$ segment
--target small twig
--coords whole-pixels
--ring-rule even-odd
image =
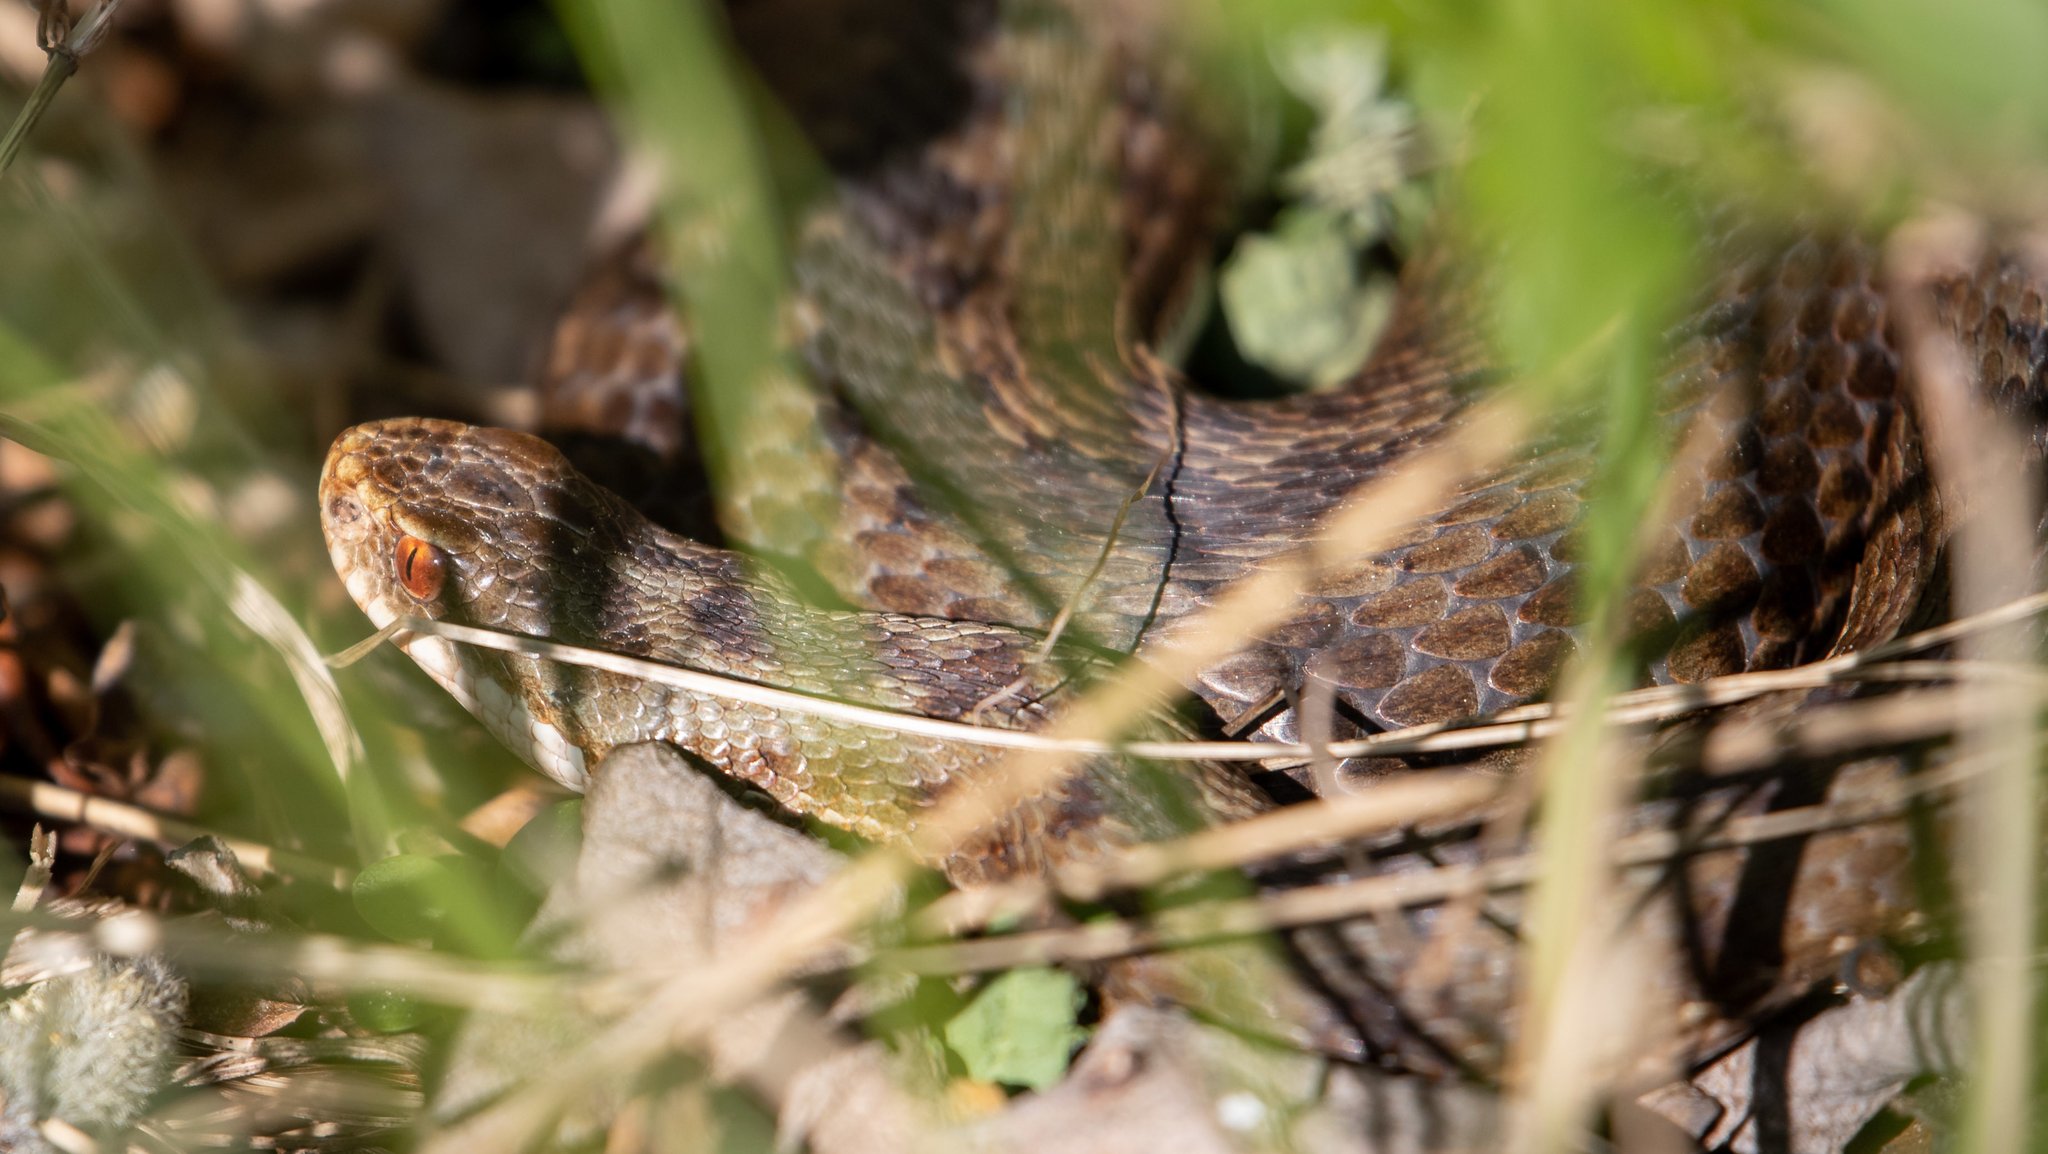
[[[1304,547],[1227,589],[1149,662],[1126,661],[1113,676],[1080,696],[1050,727],[1061,752],[1024,749],[1006,758],[990,773],[954,792],[921,818],[910,849],[874,851],[790,907],[712,964],[672,977],[643,1001],[639,1011],[562,1059],[551,1079],[523,1082],[520,1092],[470,1120],[461,1148],[474,1148],[478,1137],[496,1140],[532,1134],[579,1094],[676,1047],[690,1045],[721,1018],[779,984],[792,969],[850,931],[897,893],[916,860],[942,861],[998,815],[1010,812],[1025,798],[1042,794],[1073,769],[1068,745],[1119,748],[1102,736],[1118,734],[1169,688],[1285,619],[1300,592],[1326,568],[1381,548],[1462,478],[1496,465],[1527,425],[1519,408],[1495,401],[1472,411],[1465,425],[1443,442],[1417,453],[1403,473],[1362,486],[1345,500]],[[429,1150],[458,1149],[453,1139]],[[1001,733],[960,725],[969,733]]]
[[[1161,455],[1141,483],[1123,499],[1091,567],[1067,598],[1041,639],[1024,662],[1026,672],[1007,685],[987,695],[967,713],[967,723],[979,726],[987,710],[1016,694],[1027,682],[1030,671],[1048,658],[1110,557],[1131,509],[1151,488],[1166,464],[1177,450],[1177,445]]]
[[[125,843],[120,840],[108,839],[96,852],[77,888],[77,893],[89,892],[103,871],[111,862],[114,855]]]
[[[1975,1051],[1960,1121],[1960,1149],[2017,1149],[2029,1136],[2035,1056],[2035,977],[2023,961],[2035,941],[2040,805],[2037,697],[2024,682],[1986,683],[1981,692],[1991,706],[1957,732],[1958,747],[1984,760],[1990,769],[1966,798],[1962,875],[1975,892],[1965,908],[1968,947],[1974,956],[1970,986]],[[1897,228],[1887,247],[1892,306],[1925,440],[1930,475],[1956,530],[1949,543],[1955,604],[1965,612],[1987,609],[2026,589],[2039,517],[2039,471],[2028,468],[2025,436],[1988,409],[1973,388],[1977,357],[1935,313],[1933,287],[1941,275],[1970,275],[1981,255],[1982,229],[1976,220],[1934,214]],[[1975,634],[1959,646],[1966,658],[2012,664],[2038,660],[2039,633],[2032,628]]]
[[[222,836],[202,826],[136,806],[78,792],[50,783],[0,774],[0,802],[50,818],[81,824],[110,833],[151,841],[164,846],[178,846],[207,835],[219,837],[246,867],[263,873],[280,873],[321,881],[339,888],[347,888],[353,873],[347,867],[245,840]]]
[[[26,869],[11,907],[11,913],[26,914],[36,909],[52,877],[56,853],[56,835],[38,823],[32,828]],[[10,952],[20,927],[15,925],[0,937],[0,959],[4,959]]]
[[[63,0],[47,0],[38,7],[38,44],[49,57],[43,74],[4,136],[0,136],[0,176],[9,169],[32,130],[46,112],[59,89],[77,70],[80,60],[98,46],[112,26],[112,19],[122,0],[104,0],[73,26],[67,26],[68,16]]]
[[[877,963],[909,972],[927,974],[979,972],[1063,962],[1093,961],[1377,914],[1445,901],[1466,890],[1499,891],[1525,888],[1539,877],[1541,861],[1533,852],[1476,863],[1466,863],[1298,889],[1164,912],[1143,923],[1124,919],[939,945],[908,947],[879,953]],[[1717,832],[1697,835],[1671,830],[1649,830],[1616,840],[1606,860],[1619,868],[1660,868],[1678,858],[1720,852],[1899,817],[1921,798],[1964,785],[1982,774],[1982,764],[1972,761],[1917,775],[1861,798],[1728,819]]]
[[[1421,725],[1326,745],[1251,741],[1110,741],[1053,737],[1040,732],[994,728],[873,707],[654,660],[569,645],[531,636],[416,617],[402,617],[326,661],[337,669],[355,663],[397,634],[429,634],[475,646],[612,672],[713,696],[898,732],[969,744],[1052,753],[1099,756],[1120,753],[1161,761],[1259,762],[1271,769],[1306,764],[1320,754],[1342,758],[1442,753],[1525,744],[1558,733],[1570,711],[1550,702],[1520,706],[1465,720]],[[1892,662],[1888,659],[2048,612],[2048,592],[2021,598],[1993,610],[1918,633],[1870,650],[1790,669],[1728,675],[1691,685],[1657,686],[1615,695],[1603,716],[1608,725],[1623,727],[1666,721],[1692,712],[1737,704],[1769,693],[1864,681],[1955,680],[1991,677],[2039,681],[2043,674],[2030,667],[1957,662]]]
[[[35,908],[52,877],[55,858],[55,835],[38,823],[33,826],[29,846],[28,865],[11,907],[14,913],[23,913]],[[0,955],[5,953],[4,947],[0,947]]]
[[[1038,907],[1051,890],[1080,901],[1095,901],[1108,892],[1141,889],[1189,872],[1234,868],[1430,819],[1477,810],[1499,794],[1501,781],[1463,770],[1379,782],[1372,790],[1297,805],[1174,840],[1132,846],[1099,858],[1063,864],[1047,879],[1034,878],[952,892],[919,913],[917,929],[922,933],[952,935],[983,926],[994,918]]]
[[[260,935],[232,932],[212,918],[163,917],[130,907],[112,905],[109,912],[64,912],[42,909],[23,914],[0,913],[0,931],[35,930],[38,934],[70,936],[94,948],[131,956],[139,944],[171,954],[180,968],[193,974],[238,979],[270,979],[281,973],[295,975],[314,985],[352,991],[404,990],[423,1000],[470,1009],[512,1010],[561,1005],[565,993],[581,997],[613,980],[549,966],[518,962],[489,962],[459,958],[418,946],[365,942],[336,935],[279,931]]]
[[[1205,870],[1245,867],[1414,822],[1470,814],[1476,817],[1500,794],[1497,779],[1461,771],[1411,776],[1379,783],[1367,792],[1307,802],[1180,839],[1128,847],[1095,860],[1063,866],[1047,878],[1030,878],[949,893],[919,913],[917,931],[928,936],[949,936],[980,928],[997,919],[1041,908],[1053,892],[1081,901],[1098,900],[1104,893],[1151,885],[1173,876],[1174,869]],[[1703,742],[1660,755],[1662,769],[1693,768],[1714,777],[1756,772],[1791,762],[1833,758],[1940,737],[1967,723],[1987,706],[1969,689],[1946,689],[1812,707],[1791,718],[1750,719],[1714,726]]]
[[[230,566],[228,607],[238,621],[277,652],[314,721],[317,732],[343,786],[348,785],[355,768],[364,756],[364,745],[347,714],[340,691],[317,648],[298,621],[264,585],[242,569]]]
[[[1326,798],[1338,796],[1345,792],[1339,777],[1339,760],[1331,751],[1335,733],[1336,707],[1335,685],[1327,678],[1309,672],[1295,708],[1301,737],[1310,750],[1310,769],[1317,796]]]

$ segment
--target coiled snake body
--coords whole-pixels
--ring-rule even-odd
[[[1163,144],[1164,120],[1109,46],[1054,20],[1006,34],[966,125],[913,158],[853,184],[806,229],[800,267],[810,362],[830,389],[791,400],[783,477],[823,477],[824,518],[784,518],[821,492],[737,493],[727,515],[734,536],[810,562],[862,611],[815,610],[750,560],[664,532],[525,434],[422,420],[381,421],[342,434],[321,477],[322,520],[335,564],[356,600],[379,626],[407,614],[492,626],[930,716],[1030,728],[1055,715],[1070,691],[1066,666],[1034,660],[1037,632],[1068,599],[1093,640],[1140,652],[1224,588],[1303,540],[1344,494],[1452,434],[1488,369],[1481,347],[1421,270],[1373,360],[1336,393],[1259,402],[1224,401],[1187,388],[1144,340],[1203,226],[1175,226],[1214,175]],[[1887,639],[1917,611],[1941,542],[1940,511],[1922,469],[1890,302],[1871,249],[1811,239],[1733,265],[1674,344],[1666,395],[1676,423],[1719,422],[1726,447],[1696,481],[1684,516],[1655,541],[1629,608],[1634,627],[1658,640],[1644,678],[1669,683],[1796,664]],[[1283,626],[1203,673],[1194,688],[1227,720],[1264,721],[1267,736],[1294,737],[1293,714],[1271,706],[1310,677],[1326,682],[1356,728],[1392,728],[1469,716],[1537,696],[1576,643],[1576,524],[1591,448],[1560,439],[1532,445],[1503,470],[1471,480],[1395,548],[1321,579]],[[420,664],[536,767],[575,787],[609,748],[647,739],[677,743],[789,807],[878,841],[899,842],[949,789],[990,772],[998,753],[415,636],[401,643]],[[1827,972],[1848,942],[1887,931],[1912,907],[1904,831],[1897,826],[1825,835],[1765,857],[1735,851],[1697,858],[1684,912],[1665,928],[1703,956],[1674,982],[1724,1015],[1788,996]],[[1234,772],[1213,766],[1140,784],[1119,759],[1103,758],[937,863],[957,881],[979,881],[1253,812],[1264,803]],[[1427,1006],[1402,1002],[1401,968],[1417,947],[1380,924],[1345,931],[1362,962],[1331,982],[1367,1020],[1368,1043],[1417,1066],[1491,1067],[1511,995],[1512,934],[1470,937]],[[1977,276],[1934,286],[1938,310],[2009,410],[2036,393],[2046,339],[2041,290],[2013,266],[1991,263]],[[1840,783],[1899,772],[1887,763],[1675,800],[1637,824],[1818,799]],[[1779,870],[1775,943],[1751,957],[1734,949],[1757,870]],[[1387,869],[1415,860],[1404,848],[1381,855]]]

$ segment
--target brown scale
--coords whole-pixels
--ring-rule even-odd
[[[543,428],[557,432],[578,432],[629,439],[643,445],[665,464],[673,461],[686,445],[688,402],[682,368],[688,355],[688,337],[672,319],[651,239],[642,235],[597,263],[555,329],[540,384]]]
[[[1004,626],[900,615],[816,611],[745,558],[668,533],[574,470],[552,446],[524,434],[433,420],[397,419],[356,427],[336,440],[321,479],[323,529],[339,570],[373,616],[407,614],[537,636],[923,716],[957,720],[979,710],[983,725],[1036,728],[1049,718],[1066,674],[1030,656],[1039,638]],[[674,743],[763,791],[788,808],[882,843],[904,844],[922,814],[961,783],[989,777],[1005,753],[793,709],[755,705],[609,672],[481,651],[462,658],[475,680],[491,679],[596,764],[611,748],[646,740]],[[1170,802],[1112,759],[1094,758],[1080,774],[1024,799],[971,847],[929,861],[964,885],[1185,831],[1189,813],[1217,822],[1248,816],[1260,803],[1240,777],[1218,768],[1172,779],[1186,791]],[[531,758],[525,727],[499,734]],[[420,555],[431,559],[432,581],[410,579]]]
[[[1487,366],[1465,327],[1444,325],[1448,278],[1426,261],[1416,261],[1387,339],[1348,387],[1332,395],[1236,404],[1194,392],[1134,346],[1170,307],[1176,266],[1217,213],[1217,181],[1155,90],[1128,81],[1116,93],[1116,193],[1132,237],[1119,346],[1101,352],[1102,384],[1124,390],[1125,428],[1049,403],[1018,405],[1037,372],[1005,330],[1001,273],[1014,152],[1016,66],[998,49],[980,49],[966,70],[973,92],[955,129],[853,184],[845,212],[812,229],[805,262],[823,344],[813,354],[827,376],[870,383],[897,414],[827,415],[842,481],[836,532],[811,558],[848,598],[875,608],[1040,627],[1080,588],[1123,502],[1181,434],[1178,457],[1129,512],[1102,573],[1084,590],[1077,625],[1096,639],[1124,646],[1190,612],[1262,560],[1292,547],[1341,495],[1445,435]],[[1883,296],[1868,250],[1808,240],[1775,258],[1740,264],[1709,292],[1711,325],[1674,350],[1673,405],[1702,413],[1700,398],[1724,389],[1749,400],[1751,414],[1730,424],[1728,453],[1688,492],[1691,512],[1652,542],[1627,620],[1651,645],[1646,680],[1683,682],[1806,661],[1882,637],[1911,606],[1847,621],[1858,579],[1918,587],[1928,563],[1928,517]],[[1573,575],[1580,487],[1593,466],[1582,448],[1547,451],[1470,486],[1400,548],[1325,583],[1264,648],[1207,670],[1196,687],[1227,720],[1257,709],[1311,674],[1333,683],[1347,709],[1371,727],[1392,728],[1490,711],[1537,696],[1584,635]],[[1987,337],[2043,306],[2015,276],[1996,302],[1956,292],[1950,306],[1989,380],[2029,359]],[[963,497],[987,497],[963,520],[898,458],[905,447]],[[868,420],[896,420],[889,438],[868,435]],[[1294,737],[1292,718],[1280,716],[1265,735]],[[1858,573],[1877,532],[1876,570]]]
[[[1921,476],[1878,270],[1857,245],[1811,242],[1737,270],[1709,293],[1708,320],[1673,352],[1673,407],[1728,387],[1750,405],[1728,430],[1729,449],[1694,485],[1686,513],[1653,543],[1628,609],[1636,629],[1667,642],[1644,676],[1686,682],[1740,669],[1780,667],[1886,639],[1914,611],[1932,563],[1935,523]],[[1197,688],[1228,718],[1312,674],[1335,682],[1348,705],[1379,726],[1458,718],[1541,694],[1583,628],[1570,575],[1579,558],[1575,526],[1591,455],[1570,446],[1539,454],[1471,486],[1383,558],[1324,578],[1292,618],[1263,642],[1204,671]],[[1443,297],[1418,273],[1386,345],[1339,395],[1239,406],[1180,391],[1170,372],[1134,372],[1133,424],[1156,429],[1160,411],[1179,412],[1186,438],[1171,484],[1177,517],[1158,618],[1169,622],[1266,558],[1286,549],[1341,494],[1445,434],[1486,365],[1465,333],[1440,325]],[[1677,1061],[1713,1052],[1755,1019],[1831,976],[1846,944],[1899,929],[1913,913],[1912,834],[1894,823],[1689,860],[1647,896],[1638,927],[1688,958],[1658,981],[1687,1010],[1688,1024],[1673,1041]],[[1451,975],[1433,990],[1410,987],[1420,948],[1435,940],[1435,908],[1394,919],[1359,919],[1291,938],[1353,1015],[1376,1057],[1407,1068],[1486,1074],[1497,1070],[1514,1006],[1517,908],[1510,901],[1460,943]],[[1831,790],[1827,771],[1712,788],[1684,808],[1646,806],[1630,816],[1639,828],[1698,828],[1720,814],[1812,803]],[[1063,540],[1060,517],[1106,495],[1075,501],[993,506],[998,525],[1039,578],[1073,573],[1070,557],[1101,546],[1100,535]],[[1001,389],[1016,363],[932,356],[970,379],[921,381],[921,388]],[[1375,858],[1369,872],[1382,876],[1464,859],[1472,842]],[[1897,759],[1876,759],[1843,771],[1831,788],[1848,798],[1906,770]],[[910,583],[922,612],[958,613],[927,553]],[[1027,477],[1067,476],[1059,466],[1024,455],[979,468]],[[1139,518],[1117,543],[1126,558],[1156,544]],[[943,556],[966,573],[984,565],[961,536]],[[1115,618],[1113,590],[1098,592],[1082,619]],[[1986,306],[1963,338],[1977,348],[1992,317]],[[888,605],[878,581],[849,594]],[[1281,717],[1265,734],[1293,737],[1292,717]],[[899,510],[922,505],[909,486],[897,492]],[[1055,410],[1039,435],[1060,444]],[[1076,443],[1100,442],[1100,430],[1075,429]],[[2013,393],[2030,389],[2037,353]],[[1139,572],[1138,587],[1156,588],[1160,574]],[[947,319],[939,317],[933,342],[944,347]]]
[[[1691,855],[1653,878],[1626,878],[1616,901],[1635,911],[1620,936],[1675,960],[1644,975],[1651,992],[1675,1013],[1669,1035],[1638,1071],[1659,1079],[1740,1039],[1750,1024],[1837,977],[1850,950],[1908,926],[1922,897],[1914,876],[1916,844],[1899,823],[1872,823],[1793,841]],[[1488,896],[1481,917],[1460,925],[1448,940],[1444,906],[1424,905],[1397,915],[1356,918],[1295,933],[1290,940],[1361,1024],[1376,1061],[1409,1069],[1490,1077],[1502,1069],[1519,1006],[1524,892],[1510,891]],[[1666,783],[1674,796],[1633,807],[1626,815],[1627,832],[1661,831],[1694,838],[1725,819],[1833,799],[1848,801],[1897,786],[1913,769],[1907,758],[1886,756],[1851,761],[1838,769],[1817,765],[1773,779]],[[1485,848],[1480,837],[1420,837],[1406,832],[1380,846],[1353,847],[1371,861],[1365,873],[1382,877],[1476,863]],[[1800,694],[1759,701],[1739,711],[1758,724],[1783,724],[1799,707]]]
[[[1878,622],[1860,622],[1857,636],[1844,638],[1847,609],[1863,569],[1874,527],[1904,547],[1884,560],[1914,589],[1932,560],[1917,464],[1903,448],[1911,421],[1900,399],[1897,356],[1884,328],[1885,305],[1868,252],[1856,246],[1808,241],[1722,285],[1713,330],[1691,337],[1673,356],[1675,398],[1729,394],[1755,399],[1748,415],[1724,423],[1728,448],[1692,487],[1689,516],[1647,541],[1639,586],[1624,608],[1631,629],[1651,644],[1646,680],[1681,683],[1810,661],[1883,634]],[[1473,485],[1399,547],[1317,591],[1289,625],[1266,638],[1270,661],[1234,660],[1204,674],[1200,689],[1226,717],[1267,701],[1276,687],[1308,674],[1331,682],[1348,705],[1376,726],[1396,728],[1489,712],[1540,694],[1584,631],[1576,587],[1578,491],[1593,467],[1585,450],[1567,447],[1544,453]],[[1242,538],[1296,534],[1269,502],[1253,516],[1217,516],[1202,478],[1182,476],[1191,528],[1182,550],[1242,553]],[[1329,459],[1371,440],[1367,434],[1315,454],[1238,465],[1232,472],[1261,476],[1260,492],[1287,490],[1283,468],[1313,469],[1329,486],[1292,502],[1311,521],[1360,475],[1357,465]],[[1209,589],[1236,575],[1231,565],[1209,565],[1200,578]],[[1366,450],[1368,456],[1413,451],[1413,443]],[[1285,717],[1267,733],[1290,738],[1295,730]],[[1690,420],[1718,420],[1694,401]]]
[[[1866,251],[1811,241],[1723,279],[1713,332],[1695,336],[1676,351],[1676,393],[1691,397],[1722,388],[1754,398],[1754,413],[1733,425],[1728,454],[1700,480],[1691,514],[1649,546],[1641,587],[1629,601],[1630,626],[1656,643],[1646,679],[1685,683],[1826,656],[1843,641],[1843,617],[1874,521],[1924,519],[1885,305]],[[1333,575],[1284,628],[1265,638],[1266,658],[1232,658],[1198,683],[1202,695],[1227,719],[1270,701],[1312,673],[1373,727],[1397,728],[1499,709],[1541,694],[1584,623],[1572,579],[1576,539],[1572,532],[1592,458],[1563,447],[1467,488],[1407,544],[1348,574]],[[1345,392],[1248,405],[1181,393],[1187,442],[1172,478],[1176,514],[1171,525],[1159,484],[1138,506],[1080,623],[1099,637],[1128,644],[1162,592],[1157,558],[1170,557],[1154,630],[1291,545],[1340,495],[1432,442],[1453,422],[1482,363],[1469,343],[1428,315],[1429,294],[1414,282],[1388,342]],[[1077,583],[1101,542],[1051,519],[1086,506],[1102,526],[1126,493],[1109,480],[1148,469],[1146,434],[1127,442],[1135,454],[1079,499],[1048,498],[1020,514],[992,519],[1010,558],[1041,581],[1038,598],[1020,597],[1006,565],[984,551],[973,531],[927,499],[889,450],[839,419],[845,531],[821,550],[818,567],[856,601],[897,611],[1041,626]],[[987,259],[1000,215],[984,188],[999,176],[989,140],[1002,126],[978,113],[958,140],[877,178],[884,191],[856,201],[864,226],[892,232],[890,247],[924,255],[896,267],[926,305],[984,308],[964,289]],[[1032,461],[1070,416],[1048,409],[1053,424],[982,468],[987,472],[1085,482],[1087,470]],[[556,356],[574,366],[605,331],[600,319],[631,315],[614,287],[566,321]],[[1133,205],[1192,196],[1188,167],[1138,172],[1127,193]],[[1956,295],[1977,310],[1960,318],[1977,344],[2028,303],[2016,280],[2004,306]],[[1893,526],[1902,581],[1916,585],[1927,556],[1923,530]],[[613,349],[613,380],[656,380],[637,358]],[[1987,346],[1984,368],[2026,364],[2024,353]],[[1169,376],[1138,385],[1140,399],[1180,387]],[[1132,117],[1134,135],[1157,136],[1155,120]],[[1289,716],[1264,734],[1283,739],[1297,735]],[[1140,160],[1161,150],[1151,139],[1130,148]],[[932,339],[972,343],[957,325]],[[604,402],[609,420],[629,410],[618,400]],[[1853,643],[1884,635],[1870,622]]]
[[[1223,402],[1188,387],[1141,345],[1172,292],[1124,290],[1116,344],[1085,350],[1122,412],[1113,423],[1062,405],[1019,404],[1043,385],[1005,306],[1011,115],[1031,116],[994,53],[977,58],[976,93],[953,135],[869,173],[807,232],[803,255],[815,368],[839,391],[892,401],[831,417],[847,515],[814,560],[852,601],[903,612],[1041,627],[1088,571],[1117,509],[1168,447],[1172,466],[1139,500],[1084,602],[1080,623],[1097,637],[1130,642],[1197,609],[1224,585],[1294,545],[1343,494],[1445,437],[1491,368],[1441,270],[1412,261],[1391,331],[1369,364],[1337,394],[1255,403]],[[1810,239],[1770,256],[1742,259],[1704,293],[1700,319],[1673,347],[1666,383],[1676,442],[1687,420],[1721,420],[1727,449],[1680,493],[1680,512],[1650,539],[1626,619],[1646,641],[1645,680],[1688,683],[1742,670],[1786,667],[1887,639],[1914,613],[1927,586],[1940,528],[1921,466],[1882,274],[1867,247]],[[1584,446],[1534,446],[1513,465],[1471,483],[1382,556],[1322,578],[1285,625],[1201,673],[1196,689],[1227,719],[1248,713],[1312,675],[1334,684],[1348,712],[1371,727],[1394,727],[1466,716],[1539,696],[1585,635],[1573,573],[1581,559],[1580,492],[1594,461]],[[1734,1021],[1825,980],[1846,942],[1890,931],[1912,910],[1908,831],[1897,822],[1687,860],[1645,910],[1653,931],[1681,938],[1691,965],[1664,976],[1682,998],[1712,1004],[1694,1041],[1725,1039]],[[1434,991],[1404,985],[1440,911],[1350,922],[1328,932],[1347,948],[1322,968],[1379,1045],[1401,1065],[1484,1072],[1495,1068],[1514,997],[1517,908],[1506,899],[1460,946],[1449,981]],[[1963,345],[1993,406],[2038,420],[2045,306],[2039,287],[2014,266],[1998,263],[1937,287],[1937,313]],[[1697,829],[1718,815],[1855,795],[1906,770],[1888,758],[1706,789],[1632,811],[1631,826]],[[1156,168],[1186,154],[1145,135],[1179,130],[1126,88],[1117,191],[1124,212],[1200,202],[1202,181]],[[1373,858],[1372,873],[1425,869],[1476,851],[1472,843],[1426,854],[1402,842]],[[1128,266],[1149,277],[1148,254],[1201,247],[1140,221]],[[897,455],[901,447],[937,469],[969,508],[958,514]],[[1007,832],[986,845],[994,873],[1036,859]],[[1295,719],[1283,714],[1263,734],[1295,737]],[[1758,912],[1747,904],[1756,890],[1783,900]],[[1739,401],[1737,417],[1715,416],[1722,396]]]

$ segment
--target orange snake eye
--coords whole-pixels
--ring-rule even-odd
[[[397,578],[406,591],[418,600],[429,601],[438,596],[444,584],[446,573],[446,561],[442,551],[430,543],[408,535],[398,540],[395,551],[395,564]]]

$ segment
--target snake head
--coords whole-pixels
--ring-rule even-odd
[[[319,485],[323,531],[332,561],[355,602],[380,629],[403,617],[421,617],[575,642],[593,635],[595,611],[582,591],[601,585],[596,574],[630,533],[638,515],[578,473],[548,443],[524,434],[428,419],[395,419],[360,425],[341,434],[329,452]],[[581,787],[582,755],[525,700],[507,666],[516,660],[425,635],[404,634],[396,641],[422,668],[530,762],[573,787]]]
[[[408,418],[367,423],[343,432],[330,450],[320,481],[322,524],[332,561],[357,602],[380,628],[399,616],[424,616],[549,637],[578,631],[569,591],[588,585],[582,570],[601,566],[630,534],[638,515],[581,475],[549,444],[527,434],[437,420]]]

